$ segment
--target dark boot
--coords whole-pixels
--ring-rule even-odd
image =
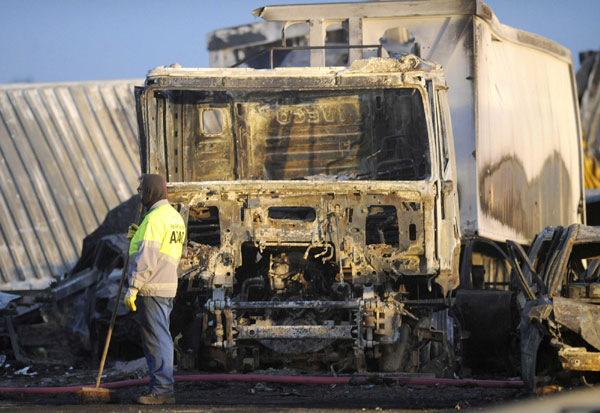
[[[150,394],[140,396],[137,400],[138,404],[151,405],[174,404],[177,402],[173,393],[166,393],[162,394],[148,393]]]

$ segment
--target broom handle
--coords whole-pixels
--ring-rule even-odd
[[[117,312],[124,283],[127,272],[129,261],[129,250],[128,248],[125,262],[120,281],[119,287],[116,298],[115,304],[111,318],[103,352],[102,357],[100,362],[99,371],[96,382],[96,388],[99,388],[103,371],[107,356],[107,354],[112,335],[113,329],[115,324]],[[137,212],[135,223],[138,225],[142,214],[143,205],[140,200]]]

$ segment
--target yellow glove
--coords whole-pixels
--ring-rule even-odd
[[[129,311],[131,311],[135,312],[137,309],[135,302],[138,292],[138,290],[133,288],[129,288],[126,294],[124,299],[124,303],[126,307]]]
[[[133,238],[138,229],[138,225],[134,224],[131,224],[128,228],[127,239],[130,240]]]

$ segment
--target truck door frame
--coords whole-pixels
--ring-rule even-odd
[[[437,171],[436,178],[436,244],[437,259],[439,263],[439,274],[436,278],[436,283],[439,284],[445,295],[459,286],[460,234],[458,199],[456,180],[456,164],[454,154],[452,129],[449,108],[447,98],[447,89],[446,85],[439,85],[432,80],[427,82],[429,90],[435,147],[435,163]]]

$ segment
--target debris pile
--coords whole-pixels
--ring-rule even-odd
[[[81,258],[70,273],[63,279],[44,290],[15,292],[11,293],[0,292],[0,366],[12,366],[15,375],[36,375],[36,368],[81,366],[85,367],[95,365],[101,351],[111,314],[128,245],[125,232],[135,213],[135,204],[139,201],[136,195],[109,212],[102,225],[84,240]],[[111,353],[112,358],[130,360],[139,358],[142,354],[137,324],[121,303],[118,311],[119,321],[116,326]]]

